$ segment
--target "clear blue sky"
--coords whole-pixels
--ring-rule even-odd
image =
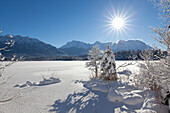
[[[114,42],[119,39],[125,39],[123,40],[134,39],[141,39],[148,44],[153,44],[154,40],[149,35],[154,33],[150,30],[149,26],[158,26],[161,22],[158,15],[158,10],[154,8],[152,4],[147,0],[0,0],[0,26],[3,26],[3,35],[7,34],[28,36],[34,38],[36,38],[40,40],[53,45],[59,47],[69,41],[74,40],[85,41],[83,42],[93,43],[97,41],[105,42],[110,41]],[[128,11],[128,15],[134,14],[129,18],[131,26],[126,30],[126,35],[125,33],[121,35],[108,34],[108,31],[106,31],[106,27],[104,27],[107,23],[104,21],[106,20],[105,15],[107,15],[107,10],[112,10],[111,6],[115,11],[119,9],[121,11],[124,7],[124,11]]]

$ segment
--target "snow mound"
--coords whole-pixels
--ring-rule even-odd
[[[147,109],[140,111],[140,113],[158,113],[155,111],[150,109]]]
[[[116,90],[112,88],[110,88],[107,96],[107,99],[112,102],[117,102],[115,101],[122,102],[124,100],[122,95]]]
[[[99,81],[101,82],[97,82],[97,84],[102,85],[108,85],[108,82],[106,81]]]
[[[92,86],[92,90],[102,92],[107,93],[109,88],[108,87],[107,85],[102,85],[98,84],[94,86]]]
[[[13,87],[19,87],[21,85],[17,84]]]
[[[44,78],[42,82],[41,80],[38,85],[42,86],[40,85],[46,85],[53,84],[61,82],[62,81],[58,78],[51,77],[48,79]]]
[[[111,81],[113,82],[109,82],[108,85],[113,88],[116,89],[119,87],[122,87],[123,85],[124,84],[117,82],[119,81]]]
[[[117,90],[122,93],[127,92],[129,92],[136,89],[135,86],[129,85],[125,85],[127,86],[119,87],[118,86]]]
[[[22,88],[28,86],[26,85],[28,84],[23,84],[18,87]]]
[[[138,94],[130,93],[127,95],[126,95],[124,99],[125,99],[124,102],[125,104],[130,105],[137,105],[142,104],[144,100],[142,96]]]
[[[145,109],[149,109],[154,108],[154,109],[160,106],[159,105],[158,102],[157,104],[154,98],[150,98],[152,99],[147,99],[145,103],[144,103],[142,108]]]
[[[118,72],[118,74],[121,74],[129,76],[133,73],[129,70],[125,70]]]
[[[154,98],[150,98],[152,99],[147,99],[146,102],[145,101],[142,107],[142,109],[149,109],[159,112],[164,113],[168,113],[168,106],[162,105],[162,103],[160,107],[160,103],[159,105]]]
[[[38,82],[40,83],[33,82],[33,84],[31,81],[27,81],[25,84],[19,85],[17,84],[13,87],[25,88],[23,87],[32,86],[40,86],[53,84],[61,82],[62,81],[58,78],[50,77],[49,79],[43,78],[43,81]]]
[[[141,90],[137,89],[139,90],[134,90],[130,92],[133,93],[138,94],[142,96],[146,93],[147,93],[147,91]]]
[[[30,86],[34,85],[29,81],[27,81],[26,84]]]
[[[85,84],[84,86],[89,88],[94,87],[98,84],[94,83],[90,82],[92,83]]]

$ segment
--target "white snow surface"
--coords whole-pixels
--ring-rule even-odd
[[[109,88],[108,87],[107,85],[96,85],[92,87],[92,90],[98,91],[106,93],[108,93]]]
[[[108,100],[112,102],[122,102],[124,99],[122,95],[116,90],[112,88],[110,88],[107,96]]]
[[[89,80],[90,75],[90,71],[85,67],[86,61],[31,61],[29,62],[18,62],[6,68],[4,75],[0,79],[0,83],[1,83],[10,76],[13,75],[7,82],[6,84],[0,86],[0,99],[3,100],[8,99],[14,97],[11,101],[0,103],[0,113],[52,113],[114,113],[152,113],[157,113],[161,109],[164,113],[168,112],[168,106],[158,107],[160,105],[156,103],[153,92],[148,90],[141,90],[134,87],[134,84],[131,80],[136,73],[138,72],[138,68],[134,65],[118,70],[121,73],[117,75],[122,79],[118,82],[109,81],[103,81],[99,79],[95,79]],[[127,61],[117,61],[116,64],[117,66]],[[125,73],[127,69],[131,71],[131,74]]]

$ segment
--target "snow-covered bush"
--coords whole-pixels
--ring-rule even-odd
[[[101,76],[105,79],[112,80],[116,81],[118,78],[117,79],[116,68],[115,57],[111,50],[110,46],[108,44],[104,54],[103,58],[102,58],[100,67],[101,69]]]
[[[168,66],[170,60],[169,56],[168,56],[163,59],[163,58],[158,61],[153,61],[152,52],[149,50],[146,51],[144,51],[142,55],[141,53],[141,56],[144,60],[144,62],[139,63],[139,66],[140,70],[139,74],[135,77],[137,81],[136,80],[137,85],[143,88],[150,88],[150,89],[155,91],[156,95],[156,97],[158,100],[164,103],[167,103],[169,97],[166,96],[170,95],[170,66]],[[162,99],[160,100],[159,100],[161,95]]]
[[[163,19],[164,24],[165,22],[166,27],[152,28],[152,30],[157,34],[154,36],[152,36],[155,40],[159,42],[160,45],[163,45],[160,47],[165,47],[165,48],[167,51],[167,56],[163,57],[164,58],[157,56],[159,59],[159,61],[153,61],[152,55],[151,52],[147,51],[143,54],[141,55],[144,60],[144,63],[140,63],[139,68],[140,66],[140,74],[136,76],[137,81],[138,85],[139,85],[143,87],[150,88],[155,91],[156,91],[157,97],[158,100],[160,98],[159,96],[163,97],[161,98],[161,102],[168,105],[168,100],[170,97],[170,25],[168,25],[167,26],[167,22],[169,24],[170,10],[169,11],[170,5],[169,6],[170,1],[168,0],[152,0],[154,1],[154,5],[158,7],[161,11],[161,16]],[[170,107],[170,102],[169,105]]]
[[[0,76],[1,78],[3,74],[6,67],[7,67],[14,63],[15,57],[14,55],[10,60],[11,61],[4,63],[6,62],[2,62],[4,61],[6,57],[1,53],[4,51],[9,51],[9,48],[13,46],[14,44],[13,38],[11,35],[5,40],[0,42],[1,43],[0,54]],[[4,100],[0,98],[0,104],[2,102],[6,102],[12,100],[15,96],[12,98],[6,99]],[[0,87],[1,86],[7,82],[12,76],[9,77],[4,81],[0,83]],[[0,35],[2,32],[2,30],[0,30]]]
[[[89,49],[88,60],[91,61],[86,63],[86,67],[87,67],[94,72],[95,72],[95,76],[96,78],[99,77],[98,74],[99,73],[98,70],[100,62],[99,61],[101,57],[102,52],[97,45],[94,46],[93,47],[90,51]]]
[[[5,61],[5,56],[1,53],[4,51],[9,51],[9,48],[13,46],[14,44],[14,42],[12,38],[14,38],[10,35],[5,41],[0,42],[1,43],[0,54],[0,62],[1,60],[0,65],[0,78],[2,76],[4,71],[5,67],[9,66],[15,62],[13,62],[3,63],[4,59]],[[14,61],[15,57],[14,55],[10,60],[10,61]],[[2,32],[2,30],[0,30],[0,35]]]
[[[159,79],[157,79],[157,83],[160,87],[161,85],[161,96],[162,96],[161,100],[164,104],[168,105],[169,104],[169,111],[170,109],[170,104],[169,102],[168,104],[168,100],[170,100],[170,23],[169,25],[170,19],[170,0],[153,0],[154,2],[154,6],[158,7],[160,11],[160,16],[162,17],[163,21],[163,26],[161,27],[156,28],[152,28],[152,29],[156,34],[156,36],[152,36],[155,40],[159,42],[159,44],[167,50],[168,55],[163,58],[160,58],[160,60],[157,64],[156,62],[156,66],[154,66],[156,72],[155,76]]]
[[[155,67],[154,69],[155,65],[154,67],[155,63],[153,61],[153,54],[151,50],[145,50],[147,51],[142,51],[141,55],[140,53],[141,58],[145,61],[143,62],[139,62],[138,65],[140,69],[140,71],[138,75],[136,75],[136,84],[143,88],[147,87],[148,88],[155,89],[157,88],[156,81],[157,77],[155,75]]]

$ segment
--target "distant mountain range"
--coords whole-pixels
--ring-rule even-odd
[[[13,41],[15,42],[13,47],[10,48],[10,51],[2,51],[2,53],[6,54],[4,55],[8,55],[15,54],[19,56],[26,56],[43,57],[47,57],[58,56],[65,55],[65,53],[64,53],[60,50],[53,46],[49,44],[47,44],[37,39],[33,38],[25,37],[18,35],[15,36],[13,36]],[[8,34],[9,35],[1,36],[0,37],[0,42],[2,42],[2,43],[6,41],[7,40],[9,40],[10,35]],[[2,47],[5,45],[1,44],[0,47]]]
[[[10,47],[11,51],[1,51],[2,53],[7,55],[12,54],[16,54],[20,56],[43,57],[63,56],[72,56],[87,55],[89,50],[95,45],[97,45],[99,46],[101,50],[105,50],[105,49],[108,43],[111,47],[113,52],[115,52],[125,50],[125,51],[130,50],[141,50],[152,49],[152,47],[151,47],[143,42],[144,41],[136,40],[126,40],[128,41],[120,40],[115,43],[110,42],[104,43],[97,41],[93,44],[86,43],[74,40],[70,42],[67,42],[66,44],[59,48],[57,48],[49,44],[47,44],[37,39],[28,37],[24,37],[19,35],[13,36],[13,38],[15,42],[14,46],[11,49]],[[9,39],[10,35],[8,34],[9,35],[0,36],[0,42],[2,43]],[[2,47],[5,45],[1,44],[0,47]]]
[[[88,52],[93,46],[97,45],[99,46],[101,50],[105,50],[108,44],[110,45],[113,52],[115,52],[125,50],[125,51],[132,50],[130,51],[135,50],[141,50],[152,49],[152,47],[151,47],[143,42],[144,41],[136,40],[131,40],[123,41],[125,40],[120,40],[115,43],[110,42],[104,43],[100,43],[102,42],[97,41],[93,44],[86,43],[78,41],[73,41],[69,42],[61,47],[59,49],[70,55],[83,55],[88,54]]]

